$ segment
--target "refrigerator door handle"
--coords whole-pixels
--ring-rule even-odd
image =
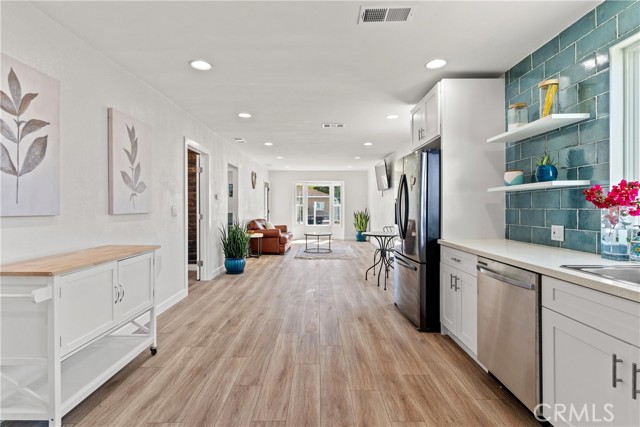
[[[403,175],[403,187],[402,189],[403,193],[404,209],[404,214],[402,218],[403,227],[402,238],[406,239],[408,228],[409,204],[409,192],[408,183],[405,175]]]
[[[400,176],[400,181],[398,184],[398,200],[396,203],[396,218],[398,225],[398,233],[400,238],[404,239],[404,231],[402,223],[403,223],[402,214],[402,185],[407,179],[404,174]]]

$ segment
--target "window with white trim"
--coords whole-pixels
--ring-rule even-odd
[[[342,226],[343,189],[344,185],[342,182],[300,182],[295,185],[295,198],[294,202],[295,210],[295,221],[297,225],[318,226]]]

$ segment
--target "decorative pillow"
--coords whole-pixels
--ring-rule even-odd
[[[270,222],[266,222],[266,229],[275,229],[276,227]]]

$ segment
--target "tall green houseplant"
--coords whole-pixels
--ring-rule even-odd
[[[354,226],[356,230],[356,240],[361,242],[366,241],[366,237],[362,234],[367,231],[368,226],[370,218],[368,210],[366,207],[364,211],[354,211]]]
[[[225,258],[225,268],[228,274],[239,274],[243,272],[246,264],[246,257],[248,254],[248,249],[250,238],[245,226],[241,225],[237,220],[227,228],[220,228],[221,234],[221,243]]]

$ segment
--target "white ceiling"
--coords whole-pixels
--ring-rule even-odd
[[[346,170],[349,165],[355,170],[365,169],[410,140],[409,111],[430,87],[442,77],[499,76],[597,5],[601,0],[579,1],[449,1],[395,2],[415,5],[415,13],[407,23],[357,23],[359,7],[372,2],[246,1],[36,2],[39,8],[117,63],[151,85],[228,140],[241,137],[247,142],[236,146],[255,160],[276,170]],[[188,61],[198,58],[208,60],[215,66],[211,72],[199,72],[189,68]],[[441,70],[427,70],[423,64],[434,58],[445,58],[449,64]],[[346,123],[344,129],[322,129],[322,122]],[[254,116],[249,119],[238,118],[238,112],[249,112]],[[388,114],[400,114],[398,121],[385,119]],[[362,146],[367,140],[374,143],[370,148]],[[266,141],[274,142],[272,147],[263,146]]]

